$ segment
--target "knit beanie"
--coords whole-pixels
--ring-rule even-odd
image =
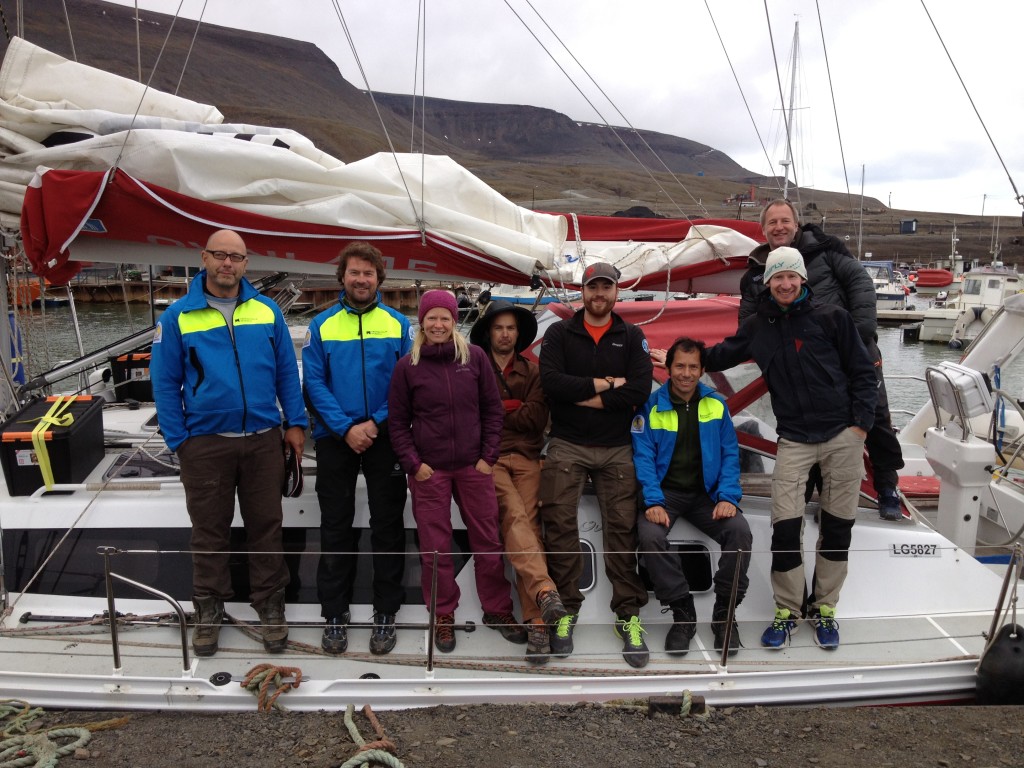
[[[774,274],[785,271],[791,271],[797,273],[806,281],[808,276],[802,255],[797,249],[790,247],[779,247],[771,252],[766,261],[763,279],[766,286]]]
[[[421,296],[418,311],[418,322],[422,325],[424,317],[431,309],[438,308],[443,308],[448,310],[451,314],[455,321],[459,318],[457,300],[450,291],[436,289],[427,291]]]

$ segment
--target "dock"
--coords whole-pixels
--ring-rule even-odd
[[[901,325],[907,323],[919,322],[923,320],[924,314],[924,310],[911,310],[877,310],[877,319],[879,323],[890,325]]]
[[[70,283],[76,303],[149,303],[151,295],[156,306],[166,306],[184,295],[188,288],[188,280],[182,277],[159,276],[150,281],[138,278],[121,280],[82,275]],[[340,288],[336,280],[327,278],[305,278],[287,281],[282,285],[270,290],[267,294],[273,299],[278,293],[290,291],[293,284],[300,293],[291,310],[315,312],[332,305],[337,299]],[[418,295],[428,287],[418,287],[411,281],[388,281],[379,288],[384,303],[402,311],[414,311],[418,304]]]

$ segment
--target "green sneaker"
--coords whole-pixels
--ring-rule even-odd
[[[578,619],[578,614],[566,614],[553,624],[549,639],[550,651],[550,656],[563,658],[569,656],[573,651],[573,631]]]
[[[615,631],[618,636],[623,639],[623,655],[628,664],[636,668],[641,668],[647,665],[649,658],[649,650],[642,636],[646,631],[642,626],[639,616],[632,616],[628,620],[620,618],[615,621]]]

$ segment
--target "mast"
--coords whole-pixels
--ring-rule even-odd
[[[863,223],[864,201],[865,166],[863,163],[862,166],[861,191],[857,245],[857,259],[862,260],[862,241]]]
[[[786,157],[779,163],[782,167],[784,177],[783,198],[788,200],[789,176],[789,169],[793,162],[793,154],[792,150],[793,142],[793,130],[794,108],[797,72],[799,48],[799,20],[795,24],[792,51],[790,92],[788,106],[784,111],[784,116],[786,136]]]

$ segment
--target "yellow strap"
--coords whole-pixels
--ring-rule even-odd
[[[50,426],[70,427],[74,420],[73,414],[64,412],[75,401],[76,397],[72,396],[67,398],[57,397],[46,414],[39,418],[39,422],[32,432],[32,440],[46,489],[51,490],[54,484],[54,478],[45,441],[45,433]]]

